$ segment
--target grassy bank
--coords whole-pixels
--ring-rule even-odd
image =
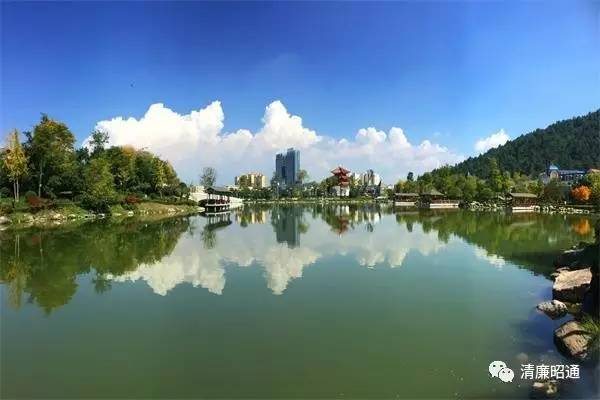
[[[13,203],[9,205],[0,203],[0,227],[8,227],[15,228],[35,226],[53,226],[102,218],[115,217],[123,218],[139,216],[168,216],[194,214],[201,210],[192,202],[180,202],[174,203],[154,201],[144,201],[133,204],[118,204],[110,206],[107,213],[99,213],[84,208],[79,204],[69,201],[52,202],[43,207],[33,207],[24,202]]]

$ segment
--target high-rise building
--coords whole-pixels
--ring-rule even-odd
[[[282,189],[287,187],[291,187],[299,183],[300,157],[300,151],[289,148],[286,153],[280,153],[276,155],[276,167],[275,171],[276,179]]]
[[[243,181],[248,187],[257,189],[259,188],[263,188],[267,186],[266,180],[266,176],[260,173],[251,172],[240,176],[236,176],[234,181],[236,186],[240,186]]]

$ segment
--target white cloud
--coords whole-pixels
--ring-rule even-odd
[[[111,145],[132,145],[138,148],[146,148],[171,161],[179,174],[186,181],[195,180],[202,167],[210,165],[217,169],[219,184],[231,183],[234,176],[247,171],[261,171],[270,177],[274,169],[275,154],[289,147],[294,147],[301,150],[301,165],[313,179],[321,179],[329,174],[329,170],[340,164],[360,173],[369,168],[376,170],[387,182],[392,183],[412,171],[418,174],[440,166],[461,161],[464,157],[439,144],[425,140],[418,144],[411,144],[401,127],[393,127],[387,132],[371,127],[359,129],[353,138],[337,139],[320,134],[304,125],[301,117],[290,114],[281,101],[274,101],[266,107],[261,127],[256,133],[243,128],[234,132],[223,131],[225,115],[220,101],[214,101],[206,107],[188,114],[179,114],[159,103],[151,105],[140,119],[119,117],[98,122],[95,128],[109,133]]]
[[[475,150],[479,153],[483,153],[490,149],[503,145],[511,139],[502,128],[501,130],[485,138],[479,139],[475,144]]]

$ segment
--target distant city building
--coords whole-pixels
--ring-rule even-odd
[[[361,185],[362,183],[362,175],[359,173],[354,172],[349,175],[352,182],[353,182],[358,185]]]
[[[557,180],[566,184],[570,184],[580,179],[586,175],[586,171],[582,170],[561,170],[558,166],[554,165],[550,165],[546,172],[540,174],[540,179],[544,184],[548,184],[552,180]]]
[[[276,155],[276,162],[275,177],[280,189],[284,189],[288,187],[292,187],[299,183],[300,159],[300,151],[289,148],[286,153],[280,153]]]
[[[361,182],[363,186],[364,192],[371,195],[378,196],[381,194],[381,187],[382,181],[379,175],[372,170],[373,169],[368,169],[362,176]]]
[[[330,172],[334,175],[335,180],[335,184],[331,189],[334,194],[339,197],[348,197],[350,193],[350,187],[349,189],[350,181],[350,171],[346,169],[341,166],[339,166]]]
[[[245,179],[245,184],[250,187],[258,189],[267,187],[267,182],[265,174],[251,172],[235,177],[235,185],[240,188],[240,182],[243,182]]]

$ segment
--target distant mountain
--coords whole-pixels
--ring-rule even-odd
[[[465,174],[469,173],[482,178],[487,178],[489,174],[488,167],[488,158],[492,157],[497,159],[499,167],[505,171],[518,172],[534,176],[546,170],[549,164],[554,164],[563,169],[577,169],[600,168],[600,109],[586,115],[557,122],[543,129],[538,129],[508,142],[504,145],[490,150],[479,156],[470,158],[452,167],[452,172]]]

